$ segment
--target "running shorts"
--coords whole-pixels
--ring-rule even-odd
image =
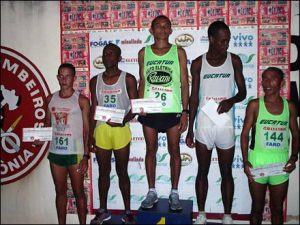
[[[285,163],[288,161],[288,151],[266,151],[254,150],[250,150],[248,153],[248,159],[251,164],[252,164],[253,168],[267,165],[280,162]],[[276,185],[281,184],[285,182],[289,179],[289,174],[287,173],[288,174],[270,176],[266,177],[256,178],[255,180],[257,183],[264,184]]]
[[[106,123],[102,123],[96,127],[94,133],[95,142],[96,146],[102,149],[107,150],[116,150],[121,149],[125,147],[130,143],[131,139],[131,131],[129,126],[127,122],[124,127],[112,127],[110,126]]]
[[[72,165],[74,165],[79,164],[82,159],[83,155],[81,154],[69,154],[67,155],[57,154],[49,152],[47,157],[51,163],[61,166],[66,167]]]
[[[144,116],[140,116],[139,115],[138,120],[141,124],[155,129],[159,131],[157,132],[166,132],[167,129],[171,128],[176,125],[180,122],[181,114],[182,113],[153,113],[151,114],[147,114]]]
[[[215,147],[217,147],[224,150],[232,148],[235,144],[234,135],[234,128],[230,126],[231,127],[222,127],[214,125],[210,126],[212,127],[197,127],[195,131],[195,139],[199,142],[206,145],[208,150],[212,150]]]

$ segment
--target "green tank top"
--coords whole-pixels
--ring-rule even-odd
[[[144,91],[144,98],[158,98],[162,103],[162,113],[177,113],[181,112],[181,94],[180,71],[180,67],[179,63],[177,45],[172,45],[169,51],[165,54],[161,56],[154,54],[150,46],[145,46],[144,65],[145,86]]]
[[[287,100],[283,98],[283,112],[279,115],[274,115],[268,112],[265,106],[264,97],[259,97],[259,108],[258,117],[256,122],[254,131],[252,134],[252,142],[249,148],[255,151],[264,151],[273,152],[284,151],[288,152],[289,150],[290,135],[289,134],[289,109]]]

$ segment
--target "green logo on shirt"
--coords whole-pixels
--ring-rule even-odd
[[[151,73],[150,73],[147,78],[148,83],[158,85],[167,84],[171,82],[172,81],[172,77],[171,74],[167,73],[163,71],[155,71]]]

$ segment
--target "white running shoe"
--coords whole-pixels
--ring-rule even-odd
[[[206,215],[201,213],[200,215],[199,213],[194,223],[195,224],[207,224],[205,223],[207,222]]]
[[[233,224],[233,218],[232,220],[231,215],[224,215],[222,222],[222,224]]]

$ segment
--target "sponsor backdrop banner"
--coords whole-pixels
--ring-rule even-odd
[[[122,60],[120,64],[120,68],[133,74],[138,78],[138,69],[137,56],[140,49],[147,44],[151,44],[153,40],[148,31],[133,32],[121,31],[114,31],[110,32],[94,32],[90,34],[90,77],[104,71],[101,56],[103,48],[107,43],[113,43],[119,45],[122,50]],[[130,123],[133,136],[131,147],[129,170],[132,186],[132,208],[137,210],[145,196],[147,188],[148,188],[144,163],[145,149],[144,139],[141,125],[135,120]],[[229,50],[240,55],[244,62],[248,62],[248,68],[245,66],[245,76],[248,81],[247,86],[250,89],[249,94],[255,96],[256,92],[256,74],[257,62],[255,57],[257,49],[257,27],[240,27],[232,30],[232,39]],[[195,150],[188,148],[185,144],[185,138],[186,132],[181,137],[180,143],[182,162],[182,169],[179,187],[180,197],[183,199],[191,199],[194,203],[194,211],[197,211],[195,193],[194,187],[197,170],[197,164]],[[174,30],[170,38],[170,42],[179,45],[184,46],[187,53],[189,68],[193,59],[199,55],[207,51],[208,47],[207,28],[197,30],[188,29],[180,30]],[[158,141],[159,150],[157,157],[157,175],[156,186],[159,196],[167,198],[170,191],[170,178],[169,155],[167,149],[167,142],[165,134],[160,134]],[[223,212],[220,189],[220,178],[217,155],[213,154],[211,169],[209,174],[210,186],[207,203],[208,212]],[[112,184],[110,188],[108,202],[109,208],[116,209],[122,208],[122,198],[119,189],[115,172],[114,170],[111,175],[111,179]],[[236,154],[233,166],[236,185],[243,187],[247,186],[247,180],[243,173],[242,168],[241,153],[239,147],[239,142],[235,155]],[[97,185],[98,173],[98,166],[94,155],[93,158],[92,168],[93,202],[94,209],[99,208],[99,198]],[[236,191],[234,205],[234,212],[244,214],[249,213],[249,205],[236,203],[241,199],[245,199],[245,192]],[[235,115],[235,127],[238,135],[241,132],[246,104],[240,103]],[[238,45],[247,45],[242,50]],[[190,188],[186,188],[187,184]],[[239,190],[238,186],[235,190]]]
[[[251,200],[248,187],[247,179],[243,172],[243,165],[240,147],[240,135],[243,125],[246,106],[250,100],[263,94],[259,84],[262,71],[269,66],[276,66],[281,68],[285,71],[287,84],[282,92],[282,96],[289,97],[290,13],[290,1],[112,1],[61,1],[61,58],[63,62],[70,62],[76,65],[77,75],[81,78],[74,86],[89,97],[88,81],[94,76],[105,70],[102,61],[103,47],[110,42],[116,44],[122,49],[122,60],[119,65],[121,69],[133,74],[139,80],[138,69],[138,51],[146,45],[153,43],[153,37],[149,34],[149,29],[152,19],[161,14],[167,15],[172,20],[173,32],[170,38],[170,42],[181,46],[186,50],[188,61],[188,71],[193,59],[207,51],[208,47],[207,29],[210,23],[216,20],[223,20],[230,26],[231,34],[230,51],[240,56],[243,64],[247,90],[247,96],[245,100],[235,105],[235,127],[236,149],[232,167],[235,185],[234,199],[232,212],[239,214],[250,214]],[[130,124],[132,132],[132,138],[129,168],[129,173],[131,184],[131,205],[134,210],[138,209],[148,190],[144,159],[145,155],[145,145],[142,128],[135,118]],[[193,211],[198,212],[194,187],[197,170],[197,165],[195,149],[189,149],[185,144],[186,133],[183,133],[180,140],[182,168],[179,186],[180,198],[193,200]],[[167,151],[166,134],[159,134],[157,159],[156,186],[159,197],[167,198],[170,191],[170,182],[169,155]],[[209,176],[209,189],[205,210],[209,213],[223,213],[223,209],[220,188],[221,179],[219,171],[217,154],[214,149]],[[98,166],[94,153],[91,160],[91,170],[87,178],[87,182],[90,192],[91,210],[92,212],[99,207],[98,182]],[[119,210],[124,208],[114,164],[116,159],[112,158],[111,184],[108,199],[108,208]],[[264,219],[269,220],[269,208],[266,202]]]

